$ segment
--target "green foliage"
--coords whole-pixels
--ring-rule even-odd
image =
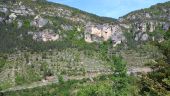
[[[164,36],[165,32],[164,29],[163,31],[161,27],[157,27],[154,32],[147,33],[152,37],[153,36],[156,38],[154,39],[159,39],[159,38]]]
[[[17,0],[1,0],[0,2],[7,3],[16,3]]]
[[[3,17],[5,17],[5,13],[0,12],[0,16]]]
[[[128,81],[132,79],[127,78],[123,77],[125,78],[119,77],[115,77],[113,80],[112,90],[113,92],[112,96],[129,96],[133,94],[134,93],[130,91],[132,90],[128,90],[133,86],[135,85],[131,85],[127,84],[130,82]]]
[[[14,28],[12,24],[9,24],[7,27],[5,24],[1,26],[0,31],[0,43],[1,47],[0,48],[0,52],[13,52],[17,50],[25,50],[40,51],[38,52],[51,49],[64,49],[70,47],[70,42],[61,41],[57,42],[46,42],[48,43],[42,42],[38,42],[32,39],[32,36],[27,34],[28,29],[27,28],[23,28],[19,29]],[[26,26],[28,27],[27,24]]]
[[[77,96],[138,96],[138,92],[137,83],[133,81],[135,81],[136,80],[130,77],[128,78],[112,77],[110,78],[113,78],[108,81],[108,79],[106,80],[100,81],[94,82],[96,83],[91,83],[83,87],[81,87],[77,94]]]
[[[170,28],[165,34],[164,36],[166,40],[170,39]]]
[[[63,50],[67,48],[74,48],[79,50],[79,51],[83,50],[84,54],[90,57],[94,57],[97,56],[92,53],[94,52],[98,53],[102,61],[107,61],[103,63],[111,64],[111,68],[114,72],[111,77],[104,76],[97,79],[92,82],[85,82],[88,80],[76,81],[72,81],[64,82],[63,77],[59,75],[59,84],[54,84],[43,87],[37,87],[37,88],[21,90],[16,92],[8,92],[2,93],[6,96],[59,96],[68,96],[76,94],[78,96],[138,96],[138,89],[135,81],[127,75],[126,63],[119,57],[113,56],[113,49],[111,40],[106,42],[98,43],[87,44],[83,39],[83,32],[78,32],[75,27],[73,30],[64,32],[60,25],[65,24],[73,26],[80,25],[80,24],[67,19],[63,16],[64,17],[58,17],[46,16],[53,24],[40,29],[31,27],[30,23],[33,18],[31,17],[25,18],[18,16],[18,18],[23,20],[23,28],[18,29],[17,26],[16,21],[12,23],[7,25],[2,23],[0,29],[0,52],[8,52],[6,53],[14,52],[19,50],[23,51],[41,52],[46,52],[50,50],[54,50],[59,51]],[[141,95],[150,95],[152,96],[163,95],[168,93],[170,82],[170,70],[168,65],[166,64],[170,62],[170,44],[169,40],[170,34],[168,30],[165,36],[166,41],[160,44],[159,47],[163,53],[166,57],[165,60],[158,61],[158,65],[153,66],[154,72],[147,75],[149,79],[144,78],[140,81]],[[49,68],[48,64],[44,63],[40,65],[38,63],[32,62],[32,65],[23,65],[24,68],[16,71],[15,85],[20,85],[27,84],[41,80],[45,77],[54,75],[54,72]],[[95,15],[62,5],[58,4],[49,3],[44,0],[38,0],[35,4],[30,0],[23,0],[23,4],[31,5],[29,6],[34,9],[35,7],[39,8],[40,14],[42,10],[49,11],[48,8],[54,5],[68,10],[72,10],[70,17],[76,18],[77,17],[82,17],[83,20],[88,21],[99,23],[112,23],[115,19],[104,17],[99,17]],[[55,30],[60,30],[59,34],[63,36],[63,37],[62,40],[53,42],[38,42],[32,39],[32,36],[27,34],[28,31],[37,31],[45,29],[45,28],[49,28]],[[135,48],[137,43],[134,40],[134,34],[126,32],[124,32],[127,39],[127,44],[129,47],[129,49]],[[149,34],[154,37],[158,38],[164,35],[163,31],[158,30]],[[143,50],[154,53],[159,50],[151,46],[147,45],[141,50]],[[64,70],[62,75],[66,74],[73,75],[76,70],[82,71],[84,76],[86,74],[86,70],[82,68],[83,69],[75,69],[77,68],[71,70],[73,73],[69,73]],[[0,59],[0,73],[5,66],[6,62],[4,58]],[[0,85],[1,89],[9,87],[11,82],[6,82]],[[26,59],[26,63],[30,63],[30,59],[28,54],[24,54],[24,59]],[[156,10],[152,13],[158,15],[162,14],[159,10]],[[47,54],[43,53],[42,55],[42,59],[48,59]],[[76,55],[75,61],[79,62],[79,55]],[[4,16],[6,14],[0,13],[0,16]],[[65,63],[70,64],[70,61]],[[71,69],[69,64],[68,68]],[[18,66],[19,65],[17,61]]]
[[[170,86],[170,77],[166,78],[161,81],[164,83],[168,86]]]
[[[52,71],[53,70],[48,69],[46,70],[44,70],[44,77],[49,76],[53,76],[54,75]]]
[[[25,28],[29,28],[30,26],[30,21],[28,19],[24,21],[23,27]]]
[[[13,84],[12,84],[11,80],[5,80],[3,83],[0,83],[0,91],[9,88],[13,86]],[[2,95],[0,94],[0,96]],[[0,92],[1,93],[1,92]]]
[[[26,72],[22,73],[16,73],[16,78],[15,79],[16,85],[20,85],[32,83],[33,82],[38,81],[42,79],[42,76],[36,72],[38,71],[34,69],[33,69],[29,67],[28,66],[27,70],[23,70]]]
[[[124,32],[124,36],[126,37],[127,41],[126,45],[127,44],[129,48],[129,49],[133,49],[136,48],[136,40],[135,42],[133,32]]]
[[[6,60],[4,58],[0,58],[0,73],[2,71],[4,66],[5,66]]]
[[[135,93],[136,92],[136,95],[138,91],[134,90],[133,89],[134,85],[133,84],[133,79],[128,77],[126,74],[127,73],[126,69],[126,65],[122,60],[120,57],[114,57],[114,61],[113,59],[115,70],[114,74],[111,78],[112,82],[106,82],[106,80],[102,81],[104,82],[99,82],[94,84],[88,85],[80,89],[80,91],[76,94],[79,96],[130,96],[135,94]],[[131,92],[132,90],[135,91],[133,94],[133,92]]]
[[[126,76],[125,72],[126,70],[126,66],[120,67],[125,64],[120,64],[123,63],[124,63],[120,57],[114,57],[114,63],[117,69],[116,72],[120,73],[119,74],[102,77],[99,77],[99,79],[93,79],[96,81],[92,82],[87,82],[87,80],[78,81],[72,81],[64,82],[63,77],[59,75],[59,83],[42,87],[35,88],[31,89],[22,90],[15,92],[8,92],[2,93],[6,96],[20,96],[25,95],[27,96],[28,94],[32,96],[39,96],[44,95],[51,96],[55,95],[60,96],[67,96],[71,95],[78,96],[120,96],[120,94],[123,96],[128,95],[126,96],[130,96],[132,95],[134,91],[133,87],[134,85],[131,80],[133,80],[127,76]],[[16,76],[17,76],[15,80],[16,80],[16,84],[20,84],[19,85],[36,81],[37,79],[36,79],[38,75],[36,75],[35,70],[31,69],[28,67],[26,72],[18,74],[17,72]],[[44,63],[40,69],[41,71],[45,71],[47,66],[46,65],[45,63]],[[30,73],[31,72],[33,73]],[[27,78],[28,77],[30,78]]]
[[[64,84],[64,80],[62,76],[60,75],[58,76],[59,80],[58,78],[60,84]]]
[[[159,48],[166,57],[167,58],[162,58],[157,60],[156,59],[157,63],[151,66],[153,68],[153,72],[151,72],[151,73],[147,75],[142,77],[140,84],[141,82],[141,87],[140,85],[141,90],[140,94],[144,96],[154,96],[152,95],[157,96],[168,96],[170,93],[170,82],[169,84],[170,78],[169,80],[170,74],[170,60],[169,62],[170,58],[170,40],[168,39],[169,35],[168,34],[170,33],[165,33],[168,35],[165,35],[166,40],[164,42],[157,44]]]
[[[2,94],[5,96],[69,96],[70,94],[70,89],[75,86],[73,85],[79,81],[67,81],[69,82],[65,82],[64,84],[54,84],[43,87],[39,87],[31,89],[27,89],[15,92],[11,91],[13,92],[6,92]]]
[[[100,82],[102,83],[93,84],[89,86],[87,86],[81,89],[77,94],[77,96],[112,96],[113,92],[112,94],[112,87],[111,87],[109,82]]]
[[[170,87],[169,83],[169,79],[170,73],[169,75],[170,70],[169,72],[170,69],[168,64],[161,64],[164,62],[158,62],[159,66],[158,64],[159,67],[153,67],[156,68],[152,70],[156,70],[155,71],[151,73],[147,76],[143,76],[143,77],[140,82],[141,84],[140,89],[141,87],[140,94],[141,94],[145,96],[151,95],[160,96],[166,96],[168,95],[170,91],[169,89]]]
[[[115,76],[122,77],[123,77],[123,78],[127,76],[127,74],[126,63],[121,59],[123,58],[117,57],[113,57],[114,61],[113,59],[114,62],[115,72],[114,71]]]
[[[159,44],[159,46],[163,53],[166,57],[166,59],[168,62],[169,64],[170,62],[170,40],[169,40],[162,42],[160,46]]]

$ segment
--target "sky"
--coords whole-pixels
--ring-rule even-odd
[[[76,8],[80,9],[81,10],[101,16],[107,17],[118,18],[124,15],[125,15],[130,12],[133,11],[140,9],[147,8],[158,3],[162,3],[168,1],[170,1],[170,0],[47,0],[50,1],[66,5]]]

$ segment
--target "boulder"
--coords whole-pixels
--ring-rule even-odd
[[[149,39],[149,35],[146,33],[138,32],[135,37],[135,41],[147,41]]]
[[[142,34],[141,32],[140,32],[136,34],[135,37],[135,41],[139,41]]]
[[[1,16],[0,18],[0,22],[2,22],[4,20]]]
[[[53,32],[55,31],[48,29],[46,29],[41,32],[34,32],[33,35],[33,39],[39,41],[47,42],[48,41],[55,41],[59,39],[59,35],[55,33]]]
[[[145,34],[142,35],[141,40],[142,41],[147,41],[149,37],[149,35],[145,33]]]
[[[149,32],[153,32],[155,30],[155,26],[158,24],[155,25],[153,22],[149,22],[148,25],[149,30],[148,28]]]
[[[116,47],[117,45],[122,43],[125,39],[125,37],[121,31],[120,32],[116,32],[112,35],[111,39],[113,44],[113,47]]]
[[[14,14],[16,13],[11,13],[9,16],[10,19],[14,20],[18,17]]]
[[[35,15],[34,11],[32,9],[28,8],[23,5],[19,5],[21,6],[18,6],[18,8],[12,9],[10,11],[18,15],[26,16],[29,15]]]
[[[146,18],[151,18],[151,15],[149,13],[145,13]]]
[[[0,8],[0,12],[7,13],[8,11],[8,9],[4,7],[5,8]]]
[[[164,24],[163,25],[163,30],[167,31],[168,29],[169,31],[170,25],[170,24],[166,23]]]
[[[17,25],[18,23],[18,28],[21,28],[23,24],[23,22],[22,21],[18,21]]]
[[[35,20],[31,22],[31,26],[35,26],[40,28],[45,26],[49,21],[48,20],[43,18],[39,16],[37,16],[33,19]]]
[[[12,10],[12,12],[14,12],[16,14],[22,14],[22,10]]]
[[[70,25],[61,25],[62,29],[68,31],[68,30],[72,30],[74,28]]]
[[[137,31],[146,32],[147,30],[147,24],[145,23],[137,23],[136,25]]]

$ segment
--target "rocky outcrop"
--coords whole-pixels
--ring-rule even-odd
[[[32,15],[30,16],[35,15],[35,12],[30,8],[29,8],[22,4],[22,2],[17,3],[19,4],[15,4],[15,8],[14,8],[10,10],[11,12],[17,14],[15,15],[27,16],[28,14],[28,16]]]
[[[163,26],[163,30],[167,30],[166,31],[170,29],[170,24],[168,23],[164,23]]]
[[[40,32],[33,32],[33,34],[34,40],[49,41],[54,41],[60,38],[53,32],[48,30],[44,30],[42,29],[46,29],[48,27],[51,29],[56,30],[64,36],[61,37],[68,37],[63,34],[60,32],[65,31],[73,30],[75,31],[80,33],[82,35],[78,37],[81,38],[85,37],[84,38],[85,41],[90,43],[95,42],[100,42],[110,40],[113,42],[113,46],[120,44],[125,41],[126,43],[127,39],[124,33],[129,32],[133,40],[137,42],[141,41],[156,40],[162,41],[163,39],[157,38],[163,36],[150,36],[151,32],[151,35],[155,35],[154,33],[156,29],[157,28],[161,26],[163,30],[168,30],[170,26],[168,20],[170,20],[169,13],[170,12],[169,8],[161,8],[165,6],[160,6],[160,9],[155,11],[156,12],[160,12],[156,14],[155,15],[154,10],[158,8],[150,8],[151,11],[145,10],[145,9],[132,12],[126,15],[115,21],[111,19],[99,17],[91,14],[91,15],[85,13],[75,9],[58,4],[55,5],[51,4],[38,5],[39,1],[43,1],[41,0],[33,0],[31,1],[35,1],[27,5],[27,2],[23,0],[22,1],[18,0],[12,5],[8,6],[5,4],[0,4],[0,11],[2,16],[0,18],[0,22],[6,21],[7,23],[11,23],[15,24],[17,23],[17,27],[20,28],[23,26],[28,25],[31,29],[27,31],[34,30],[42,30],[44,31]],[[37,3],[38,6],[30,7],[30,4],[33,3]],[[26,16],[29,16],[28,20],[24,20]],[[83,28],[77,28],[78,27],[76,26],[80,26]],[[27,24],[29,22],[30,26]],[[55,21],[50,21],[50,20],[54,20]],[[78,30],[74,30],[76,28]]]
[[[69,25],[64,24],[66,25],[61,25],[61,28],[64,30],[69,31],[67,30],[72,30],[73,28],[73,26]]]
[[[101,25],[97,24],[88,24],[87,26],[86,24],[85,31],[85,41],[91,43],[91,42],[95,42],[106,41],[110,39],[112,40],[115,45],[116,43],[116,45],[121,43],[125,38],[122,31],[120,26],[116,25],[102,24]]]
[[[37,15],[31,23],[30,25],[32,26],[39,27],[40,28],[45,26],[49,21],[48,20],[41,17],[42,16]]]
[[[4,19],[5,18],[0,17],[0,21],[1,23]]]
[[[149,30],[148,28],[149,32],[151,32],[155,31],[157,24],[157,22],[153,23],[155,22],[149,22],[148,26]],[[155,25],[156,25],[156,26],[155,27]]]
[[[139,22],[136,22],[132,23],[134,22],[131,23],[133,31],[136,32],[143,32],[141,33],[146,32],[151,32],[155,31],[155,30],[158,25],[157,21],[142,21],[144,22],[137,21]]]
[[[113,33],[112,37],[111,38],[113,45],[113,47],[115,47],[119,44],[120,44],[125,41],[126,38],[125,37],[122,31],[117,32]]]
[[[146,41],[151,40],[161,42],[163,41],[163,33],[160,33],[169,30],[170,26],[169,20],[170,20],[169,14],[170,12],[170,7],[168,6],[166,6],[170,4],[170,2],[166,2],[168,3],[164,3],[152,6],[152,7],[145,9],[134,11],[124,16],[119,18],[118,20],[121,26],[126,29],[127,32],[131,32],[132,36],[133,34],[133,39],[137,42],[142,41]],[[165,31],[160,31],[163,30]]]
[[[132,22],[125,24],[121,22],[119,23],[121,23],[120,26],[125,29],[126,29],[125,32],[131,32],[131,34],[133,34],[134,39],[136,42],[141,41],[147,41],[153,39],[151,38],[155,38],[152,40],[158,40],[159,42],[158,36],[154,36],[153,37],[148,34],[155,34],[155,35],[158,33],[154,31],[157,29],[161,28],[163,28],[159,30],[165,30],[165,31],[169,29],[169,23],[161,22],[154,20],[146,20],[148,21],[144,20],[144,21],[139,20],[139,21]]]
[[[33,39],[37,41],[41,41],[45,42],[50,41],[55,41],[59,39],[59,35],[54,32],[55,31],[48,29],[46,29],[41,32],[30,32],[27,34],[33,34]]]
[[[143,33],[139,32],[141,33],[136,34],[135,39],[137,41],[147,41],[149,39],[149,35],[147,33]]]
[[[6,19],[6,23],[11,23],[15,20],[16,20],[17,17],[15,13],[12,13],[10,14],[8,19]]]
[[[0,7],[0,12],[5,13],[9,12],[7,11],[9,10],[5,7],[1,8]]]
[[[133,32],[135,35],[135,40],[138,41],[146,41],[150,39],[148,38],[155,38],[151,40],[156,40],[160,42],[161,41],[162,43],[163,39],[162,40],[163,36],[163,33],[160,33],[159,30],[163,30],[165,31],[169,30],[170,26],[170,24],[167,22],[151,21],[146,21],[141,23],[139,22],[134,24],[133,28],[132,26]],[[152,37],[149,35],[150,33],[154,34]],[[156,30],[158,31],[155,31]]]
[[[18,24],[18,28],[21,28],[23,25],[23,23],[20,19],[17,24]]]
[[[9,15],[9,19],[14,20],[18,17],[14,14],[16,13],[12,13]]]

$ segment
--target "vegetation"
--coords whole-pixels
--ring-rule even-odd
[[[169,52],[170,44],[170,43],[168,35],[165,35],[165,39],[167,40],[163,41],[165,42],[159,43],[157,45],[162,52],[166,57],[164,58],[157,59],[157,63],[155,64],[149,64],[152,66],[153,70],[154,71],[149,74],[144,76],[143,76],[141,80],[141,90],[140,94],[144,95],[145,96],[151,95],[160,96],[168,96],[170,93],[170,87],[169,82],[170,78],[169,78],[170,76],[169,71],[170,71],[169,67],[170,69],[169,63],[170,65],[169,58],[170,50]],[[169,30],[165,33],[168,34],[169,34],[170,31]]]
[[[93,14],[90,14],[77,9],[62,5],[49,2],[45,0],[39,0],[35,3],[31,0],[22,0],[23,4],[29,6],[34,10],[36,14],[46,12],[41,16],[53,22],[51,22],[42,28],[34,27],[29,23],[35,18],[32,16],[17,16],[17,19],[10,23],[7,23],[4,19],[0,24],[0,78],[0,96],[168,96],[170,93],[170,29],[166,32],[158,28],[153,32],[148,33],[150,37],[154,36],[156,40],[164,37],[164,42],[153,41],[145,42],[135,41],[134,36],[133,29],[129,32],[123,32],[128,42],[126,42],[113,48],[112,40],[98,43],[86,43],[84,40],[84,32],[82,27],[81,30],[76,29],[85,25],[83,24],[89,21],[99,24],[106,23],[114,24],[112,23],[117,23],[114,19],[105,17],[99,17]],[[28,34],[28,32],[38,32],[45,29],[50,29],[54,30],[56,34],[59,34],[61,39],[56,41],[51,41],[45,42],[33,40],[33,36]],[[158,15],[157,18],[163,14],[162,8],[169,7],[169,1],[168,4],[159,4],[159,6],[154,6],[149,9],[143,9],[139,15],[151,11],[153,16]],[[134,67],[152,67],[152,72],[145,74],[134,74],[139,77],[127,74],[131,72],[127,69],[133,66]],[[16,2],[21,0],[1,0],[0,4],[9,4],[9,8]],[[0,13],[0,16],[9,19],[9,13]],[[18,20],[22,20],[22,27],[18,29]],[[69,30],[65,30],[62,26],[71,27]],[[63,10],[62,11],[59,17],[57,9]],[[75,21],[80,19],[80,23]],[[79,17],[79,19],[74,20],[74,19]],[[132,13],[136,15],[136,12]]]
[[[8,96],[21,96],[25,94],[26,95],[32,96],[37,95],[35,96],[43,95],[54,96],[52,95],[66,96],[70,95],[83,96],[118,96],[123,95],[121,96],[127,95],[127,96],[136,94],[134,90],[135,87],[133,77],[130,77],[126,75],[126,68],[125,64],[120,57],[114,57],[114,58],[113,62],[116,69],[114,74],[110,75],[103,76],[95,78],[94,77],[94,82],[91,82],[87,79],[82,80],[78,81],[70,81],[64,82],[62,77],[60,75],[59,78],[59,84],[53,84],[48,86],[35,88],[33,89],[29,89],[18,91],[17,93],[15,92],[8,92],[2,93],[3,95]]]

